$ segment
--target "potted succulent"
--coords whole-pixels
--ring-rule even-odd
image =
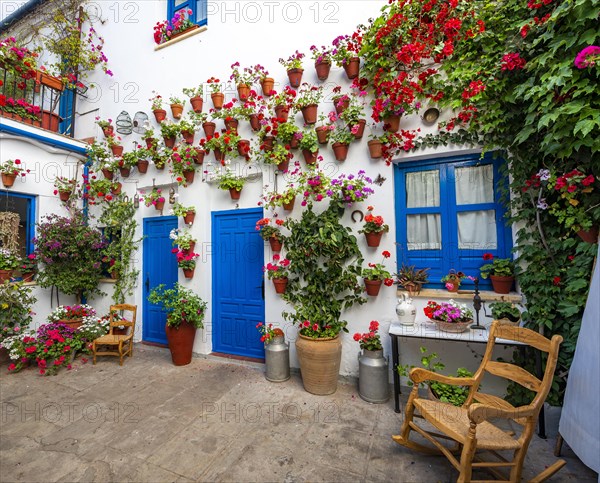
[[[194,206],[187,207],[177,202],[173,206],[172,210],[172,214],[179,217],[179,216],[183,217],[185,225],[192,225],[194,221],[196,213],[196,210]]]
[[[420,269],[416,269],[414,265],[410,266],[403,263],[396,275],[395,275],[399,285],[406,289],[411,297],[418,295],[422,287],[422,285],[428,283],[428,272],[429,268]]]
[[[0,172],[2,179],[3,185],[7,188],[12,187],[17,177],[20,176],[24,177],[29,171],[23,167],[20,159],[16,159],[14,160],[10,159],[5,161],[0,164]]]
[[[224,190],[229,190],[230,194],[232,200],[239,200],[241,192],[245,183],[245,178],[235,175],[233,171],[228,167],[227,167],[225,171],[218,174],[216,178],[218,184],[218,188]]]
[[[359,356],[359,376],[358,385],[360,397],[370,403],[385,403],[389,398],[388,361],[383,354],[383,347],[378,333],[379,327],[378,321],[372,320],[369,325],[369,331],[365,333],[355,333],[353,339],[360,344],[362,352]]]
[[[481,275],[484,279],[490,278],[495,292],[501,294],[508,294],[514,281],[514,262],[509,258],[496,258],[490,253],[485,253],[483,256],[484,261],[491,261],[491,263],[487,263],[480,267]]]
[[[438,326],[440,330],[447,332],[459,333],[468,330],[469,326],[473,321],[473,312],[464,304],[458,303],[451,299],[450,301],[439,304],[433,301],[429,301],[424,309],[425,315]]]
[[[174,365],[186,365],[191,362],[193,345],[197,329],[203,328],[203,321],[205,316],[206,304],[196,293],[176,283],[174,288],[166,289],[164,284],[157,286],[149,293],[148,300],[152,303],[162,305],[167,313],[166,328],[166,334]]]
[[[194,273],[196,266],[196,261],[199,256],[199,254],[192,251],[182,250],[175,250],[178,267],[182,269],[186,279],[193,279]]]
[[[266,273],[268,278],[272,280],[277,294],[281,294],[285,293],[288,281],[290,261],[286,258],[282,258],[278,253],[273,256],[273,263],[269,262],[263,267],[263,271]]]
[[[319,103],[323,96],[323,87],[314,86],[304,82],[298,93],[298,96],[294,105],[295,112],[302,112],[305,124],[311,125],[317,123],[318,107]]]
[[[358,233],[364,233],[367,242],[367,246],[372,247],[379,247],[383,233],[387,233],[389,230],[389,226],[385,224],[382,216],[376,216],[372,214],[373,206],[367,206],[367,213],[364,218],[364,222],[363,228]]]
[[[198,113],[202,112],[203,106],[203,96],[204,92],[202,83],[198,86],[193,88],[183,88],[183,93],[189,97],[190,103],[194,112]]]
[[[257,221],[255,229],[260,230],[260,235],[265,241],[269,241],[271,248],[273,252],[280,252],[282,248],[282,244],[283,238],[280,227],[284,226],[284,220],[277,218],[273,220],[269,218],[264,218]],[[275,226],[271,225],[271,221],[275,221]]]
[[[67,202],[74,191],[76,187],[76,180],[67,178],[62,176],[59,176],[55,178],[54,184],[55,188],[54,193],[59,195],[61,201]]]
[[[300,86],[302,78],[303,71],[302,64],[302,59],[304,58],[304,54],[297,51],[286,60],[280,57],[279,61],[286,69],[289,78],[290,86],[296,88]]]
[[[493,319],[512,325],[519,325],[521,318],[521,313],[517,306],[511,302],[499,301],[497,302],[493,302],[489,305],[492,312]]]
[[[325,81],[328,77],[330,72],[332,61],[332,49],[326,46],[322,46],[319,48],[314,45],[310,47],[311,52],[311,56],[315,63],[315,68],[317,76],[320,81]]]
[[[4,248],[0,247],[0,283],[3,283],[11,278],[13,271],[18,268],[19,263],[19,259],[17,255],[11,250]]]
[[[364,280],[367,295],[372,296],[377,296],[380,290],[382,284],[389,286],[393,285],[393,280],[391,274],[384,266],[383,261],[391,256],[390,251],[383,251],[382,254],[383,258],[381,263],[369,263],[367,268],[362,268],[362,276]]]

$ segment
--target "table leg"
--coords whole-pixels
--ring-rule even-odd
[[[543,402],[538,418],[538,436],[543,439],[547,438],[546,432],[545,421],[545,410]],[[542,362],[541,353],[539,350],[535,350],[535,361],[537,377],[541,380],[543,379]]]
[[[397,368],[399,364],[399,351],[398,336],[396,335],[390,334],[391,338],[392,350],[393,372],[394,394],[395,412],[400,414],[400,376],[398,372]]]

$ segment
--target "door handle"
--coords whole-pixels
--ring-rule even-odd
[[[149,292],[150,284],[149,277],[147,277],[145,283],[146,292]]]
[[[264,301],[265,297],[265,281],[263,277],[261,285],[262,300],[263,299]]]

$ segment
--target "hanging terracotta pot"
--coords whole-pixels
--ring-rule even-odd
[[[341,360],[342,350],[341,342],[339,337],[315,339],[298,334],[295,345],[301,371],[303,386],[307,392],[317,395],[326,395],[333,394],[337,389],[337,384]]]
[[[351,130],[355,130],[354,132],[354,136],[357,140],[363,138],[366,122],[367,121],[363,119],[359,119],[357,123],[353,126],[352,125]],[[358,124],[358,127],[354,127],[357,126]]]
[[[369,152],[371,158],[374,159],[379,159],[383,156],[382,151],[383,145],[381,141],[377,140],[371,140],[367,142],[368,146]]]
[[[320,62],[315,62],[315,68],[317,76],[320,81],[323,81],[327,79],[329,75],[331,67],[331,63],[329,62],[322,61]]]
[[[290,69],[287,71],[289,82],[291,87],[296,88],[300,86],[302,80],[303,70],[304,69],[300,69],[296,68],[294,69]]]
[[[514,276],[502,276],[490,275],[490,277],[494,291],[499,294],[509,294],[514,281]]]
[[[154,203],[155,210],[160,211],[162,211],[164,208],[165,202],[164,200],[162,201],[156,201],[155,205]]]
[[[263,96],[268,97],[270,97],[274,87],[274,79],[269,77],[267,77],[262,80],[261,81],[261,86],[263,94]]]
[[[277,169],[282,172],[284,172],[288,170],[289,166],[289,159],[287,159],[281,162],[282,163],[277,164]]]
[[[225,97],[224,94],[219,92],[220,93],[213,93],[212,92],[211,97],[213,104],[213,105],[216,110],[220,110],[223,106]]]
[[[194,141],[195,133],[192,131],[182,131],[181,133],[183,138],[186,143],[191,145]]]
[[[200,96],[196,96],[198,97],[194,97],[190,98],[190,102],[193,110],[194,112],[198,113],[202,112],[203,106],[203,98]]]
[[[274,237],[270,237],[269,239],[269,243],[272,251],[275,252],[280,252],[282,248],[282,242],[278,239]]]
[[[189,255],[193,253],[196,245],[196,242],[194,241],[190,241],[189,246],[186,248],[181,248],[182,251],[185,255]]]
[[[289,117],[289,108],[285,105],[278,105],[274,107],[274,110],[277,118],[281,120],[283,122],[287,122],[287,121]]]
[[[143,174],[147,173],[147,172],[149,165],[149,161],[147,160],[138,160],[136,164],[137,168],[139,173]]]
[[[145,141],[147,148],[148,149],[153,149],[153,148],[155,144],[155,139],[151,138],[146,138]]]
[[[183,172],[183,173],[185,180],[188,185],[193,183],[195,175],[195,170],[187,170]]]
[[[598,241],[599,230],[598,227],[592,227],[591,229],[587,230],[581,230],[577,231],[578,236],[585,242],[590,243],[597,243]]]
[[[2,181],[3,185],[7,188],[9,188],[13,186],[16,179],[17,175],[11,173],[9,174],[2,173],[1,178],[2,176]]]
[[[260,128],[260,122],[259,118],[257,114],[251,114],[249,117],[249,122],[251,129],[255,132],[259,130]]]
[[[365,286],[367,295],[372,296],[376,296],[378,295],[383,282],[382,280],[370,280],[364,279]]]
[[[401,116],[397,115],[391,115],[383,119],[384,121],[384,125],[383,127],[384,131],[391,132],[397,132],[399,129],[400,124]]]
[[[275,139],[274,136],[269,135],[264,137],[263,142],[264,150],[265,152],[269,152],[273,150],[273,144]]]
[[[166,110],[160,109],[156,109],[158,110],[153,110],[153,113],[155,117],[156,121],[156,122],[160,123],[162,121],[166,119]]]
[[[249,154],[250,148],[250,142],[249,140],[241,139],[238,143],[237,147],[238,151],[238,154],[243,157],[247,156]]]
[[[112,145],[111,148],[112,154],[117,157],[120,157],[123,153],[124,147],[122,146],[116,145]]]
[[[183,216],[184,222],[187,225],[193,224],[196,215],[195,211],[188,211],[184,217]]]
[[[194,275],[195,269],[183,269],[183,273],[185,278],[188,279],[192,279]]]
[[[125,167],[119,167],[119,170],[121,177],[126,178],[128,178],[129,177],[131,172],[131,168]]]
[[[346,160],[349,148],[349,144],[346,144],[337,142],[332,145],[333,152],[334,150],[334,155],[337,161],[344,161]]]
[[[173,136],[168,136],[170,137],[163,137],[164,142],[166,147],[171,149],[174,147],[176,140],[177,139]]]
[[[215,132],[216,128],[216,124],[213,122],[208,121],[210,122],[204,122],[202,125],[205,135],[207,138],[213,136]]]
[[[102,171],[104,178],[108,180],[112,180],[114,175],[114,173],[113,171],[109,169],[104,168],[100,171]]]
[[[167,323],[165,330],[167,339],[172,358],[173,364],[177,366],[181,366],[191,364],[193,346],[196,333],[196,328],[186,321],[182,321],[178,328],[170,327]]]
[[[33,272],[30,272],[26,273],[22,273],[22,281],[25,282],[32,282],[35,275],[35,273]]]
[[[299,146],[299,140],[296,136],[292,136],[292,137],[289,143],[290,149],[297,149]]]
[[[113,195],[119,195],[122,191],[122,183],[118,182],[114,182],[116,183],[113,183],[110,190]]]
[[[354,79],[358,77],[360,65],[360,61],[359,57],[353,57],[343,63],[343,67],[347,76],[350,80]]]
[[[315,129],[317,135],[318,143],[321,144],[327,144],[328,142],[329,135],[330,131],[324,126],[320,126]]]
[[[72,192],[70,191],[59,191],[59,197],[62,202],[67,202],[70,198]]]
[[[206,151],[202,149],[197,149],[197,154],[194,159],[195,164],[200,165],[202,165],[204,160],[205,154],[206,156]]]
[[[8,270],[0,269],[0,283],[3,283],[10,280],[12,276],[13,270]]]
[[[272,281],[274,285],[276,293],[281,294],[285,293],[286,287],[287,287],[288,279],[287,277],[282,277],[280,278],[273,278]]]
[[[367,246],[370,247],[379,247],[383,233],[383,231],[379,232],[371,232],[365,233],[365,237],[367,242]]]
[[[445,286],[449,293],[450,292],[454,293],[458,292],[460,285],[459,283],[446,282],[445,285]]]
[[[287,203],[283,203],[283,205],[282,206],[285,211],[292,211],[294,207],[295,203],[295,196],[291,201]]]
[[[305,161],[307,165],[313,165],[316,163],[318,154],[318,150],[314,153],[312,152],[308,149],[302,149],[302,153]]]
[[[241,195],[241,190],[238,190],[234,188],[230,188],[229,190],[230,196],[232,200],[239,200]]]
[[[105,137],[109,137],[114,135],[114,127],[111,125],[103,128],[102,127],[102,131]]]
[[[341,96],[337,97],[334,97],[333,100],[335,110],[338,115],[342,114],[349,106],[350,102],[350,99],[346,96]]]
[[[172,115],[174,119],[179,119],[182,117],[183,109],[184,106],[181,104],[170,104]]]
[[[246,101],[248,98],[250,94],[251,89],[249,88],[251,87],[246,84],[237,84],[238,99],[242,101]]]
[[[239,123],[240,122],[236,119],[232,118],[228,118],[224,120],[224,122],[226,129],[234,131],[238,131],[237,130]]]
[[[317,104],[312,104],[304,107],[301,110],[304,120],[306,124],[311,125],[315,124],[317,120],[318,106]]]

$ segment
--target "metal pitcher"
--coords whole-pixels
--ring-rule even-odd
[[[265,376],[268,381],[273,382],[284,382],[290,378],[289,349],[289,342],[285,342],[284,336],[276,336],[269,342],[265,344],[265,363],[266,367]]]

